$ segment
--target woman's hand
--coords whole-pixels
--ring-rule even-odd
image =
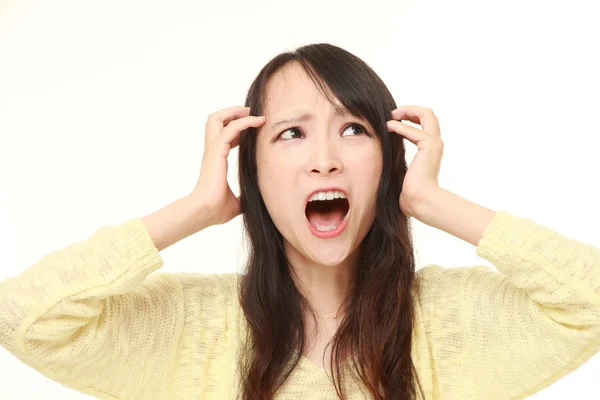
[[[397,133],[417,145],[418,151],[410,165],[404,179],[403,185],[399,200],[401,211],[408,216],[415,216],[415,208],[427,195],[439,189],[438,180],[444,144],[441,138],[439,122],[431,109],[415,106],[402,106],[392,111],[393,120],[387,121],[387,130]],[[401,122],[399,120],[407,120],[420,125],[423,129],[421,130]]]
[[[236,106],[226,108],[209,115],[205,127],[204,152],[201,165],[200,176],[196,185],[191,194],[187,196],[195,208],[210,225],[216,225],[226,223],[241,213],[239,198],[234,195],[227,181],[227,172],[228,168],[227,157],[231,149],[238,146],[240,133],[250,127],[258,127],[264,123],[264,117],[249,116],[249,107]]]

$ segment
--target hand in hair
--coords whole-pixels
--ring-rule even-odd
[[[200,176],[194,189],[188,197],[194,201],[202,215],[208,216],[209,225],[224,224],[241,213],[239,198],[234,195],[227,181],[227,172],[228,168],[227,157],[231,149],[238,146],[240,133],[251,127],[258,127],[264,123],[263,117],[249,115],[249,107],[236,106],[223,109],[208,116],[205,128],[204,152],[201,167]]]
[[[431,109],[408,105],[399,107],[392,111],[392,120],[386,122],[389,131],[400,134],[418,147],[418,151],[410,165],[405,175],[399,201],[401,210],[405,215],[415,217],[414,207],[430,193],[439,188],[438,180],[444,144],[441,138],[439,121]],[[421,125],[422,129],[416,128],[402,122],[400,120],[406,120]]]

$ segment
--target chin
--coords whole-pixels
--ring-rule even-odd
[[[346,248],[341,249],[337,250],[330,245],[326,245],[317,250],[313,249],[309,254],[307,258],[312,260],[316,263],[326,266],[336,266],[342,263],[347,259],[351,252]]]

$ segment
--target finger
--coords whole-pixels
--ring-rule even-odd
[[[221,132],[219,139],[222,142],[230,144],[230,148],[236,147],[239,143],[239,137],[240,133],[250,127],[257,127],[261,125],[266,121],[259,116],[247,116],[242,118],[234,120],[225,127]]]
[[[421,141],[431,137],[423,130],[416,128],[396,120],[391,120],[387,122],[387,129],[391,132],[400,134],[410,141],[416,145]]]
[[[422,126],[423,130],[434,135],[441,136],[439,121],[432,110],[427,108],[409,105],[399,107],[392,111],[392,117],[396,120],[407,120]]]
[[[249,107],[233,106],[218,111],[209,115],[205,127],[205,145],[214,141],[219,135],[224,126],[228,124],[232,120],[243,117],[248,116],[250,109]]]

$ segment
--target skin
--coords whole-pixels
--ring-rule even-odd
[[[290,63],[271,77],[266,88],[265,123],[258,129],[257,150],[258,182],[266,206],[275,225],[283,237],[286,254],[296,275],[299,287],[303,288],[317,313],[332,316],[341,306],[342,300],[351,287],[351,277],[357,262],[360,244],[374,222],[376,194],[382,167],[380,143],[369,123],[350,114],[343,116],[337,115],[335,109],[317,88],[298,63]],[[336,237],[325,239],[314,236],[307,226],[305,211],[305,200],[310,193],[319,187],[343,187],[348,193],[351,206],[348,224],[343,232]],[[288,122],[273,129],[273,123],[305,114],[313,114],[313,118],[298,122]],[[356,122],[363,127],[351,126]]]
[[[284,238],[286,252],[307,296],[318,313],[329,315],[338,310],[342,299],[350,287],[350,273],[356,264],[359,246],[374,219],[375,189],[380,176],[381,160],[378,141],[372,137],[354,136],[358,131],[349,127],[349,122],[357,122],[350,117],[344,118],[335,115],[334,109],[297,65],[289,64],[286,69],[271,77],[268,87],[265,113],[267,121],[249,114],[248,107],[230,107],[211,114],[207,120],[201,173],[194,189],[190,194],[143,218],[151,238],[159,251],[206,227],[225,223],[241,213],[239,200],[227,184],[227,154],[237,145],[240,132],[251,126],[258,128],[258,160],[259,184],[269,212]],[[405,175],[399,205],[404,214],[477,246],[496,214],[493,210],[470,201],[438,186],[438,179],[444,144],[441,138],[439,121],[431,109],[406,104],[391,111],[393,119],[386,122],[389,134],[399,134],[419,148]],[[352,215],[347,228],[340,236],[330,239],[319,239],[311,235],[305,224],[304,201],[309,191],[326,185],[342,186],[349,191]],[[323,321],[324,329],[311,336],[311,326],[309,318],[306,323],[310,347],[305,356],[321,367],[324,347],[335,332],[337,320],[327,319]],[[275,141],[275,136],[290,126],[281,126],[276,130],[269,127],[271,123],[310,111],[316,117],[298,124],[301,132],[287,131],[285,138],[301,136],[290,141]],[[402,122],[407,120],[420,125],[421,130]],[[331,353],[329,347],[324,356],[327,361]],[[373,132],[365,120],[364,127]]]

